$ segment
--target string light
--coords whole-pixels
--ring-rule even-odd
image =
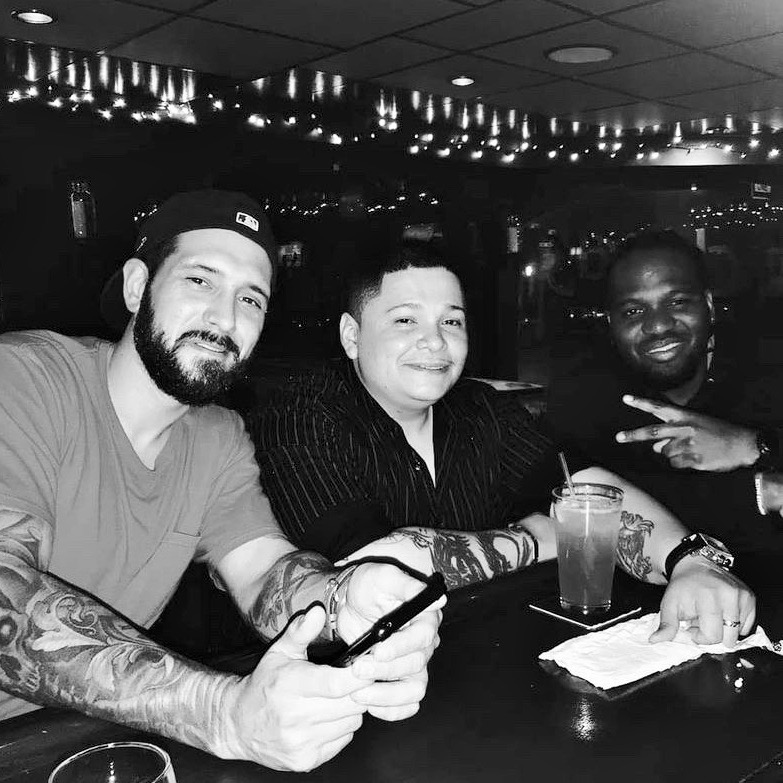
[[[619,125],[589,124],[569,119],[522,114],[518,109],[484,104],[481,100],[462,100],[410,91],[404,94],[365,84],[359,93],[343,78],[294,69],[241,86],[222,87],[206,95],[198,90],[198,74],[185,69],[121,60],[99,52],[93,64],[86,60],[68,61],[52,46],[43,57],[32,55],[29,44],[10,42],[19,47],[17,83],[0,95],[9,105],[31,101],[62,110],[64,102],[80,114],[93,112],[104,121],[177,122],[193,125],[199,122],[245,123],[250,128],[279,132],[296,129],[298,137],[336,145],[364,144],[377,138],[371,127],[387,131],[377,134],[385,144],[417,156],[423,153],[466,160],[486,160],[495,164],[533,166],[555,162],[587,165],[590,160],[649,163],[673,156],[713,149],[751,160],[778,160],[781,151],[773,143],[775,129],[729,115],[713,128],[707,119],[643,126],[633,133],[638,144],[624,145],[620,139],[631,131]],[[39,82],[26,77],[48,78],[43,91]],[[696,160],[690,165],[708,165],[710,159]],[[429,147],[437,136],[443,143]],[[309,114],[311,122],[299,122]],[[317,104],[318,114],[310,110]],[[493,149],[497,154],[483,155]]]

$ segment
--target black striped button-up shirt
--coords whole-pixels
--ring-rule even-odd
[[[331,362],[300,374],[262,406],[245,416],[261,470],[261,480],[277,518],[293,542],[336,560],[398,527],[418,526],[467,531],[501,527],[534,511],[548,511],[551,488],[560,480],[552,442],[539,430],[516,394],[496,391],[482,382],[462,380],[432,408],[436,479],[434,483],[422,458],[408,443],[401,428],[367,392],[349,361]]]

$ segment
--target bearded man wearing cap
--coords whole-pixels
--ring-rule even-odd
[[[364,564],[338,573],[323,556],[297,550],[282,534],[259,485],[253,450],[238,415],[209,403],[241,373],[261,333],[271,291],[276,248],[261,207],[244,195],[211,190],[175,195],[143,224],[134,255],[108,283],[102,301],[103,313],[118,326],[130,318],[117,344],[91,338],[76,339],[44,331],[6,334],[0,338],[0,704],[0,719],[43,705],[71,707],[99,717],[169,736],[226,758],[251,760],[278,769],[309,770],[338,753],[360,726],[365,712],[393,721],[414,714],[427,686],[426,664],[438,642],[439,606],[433,607],[346,670],[308,663],[307,646],[322,637],[352,641],[382,614],[420,591],[422,583],[390,564]],[[191,559],[206,564],[262,638],[277,639],[247,678],[217,672],[173,654],[149,640],[142,631],[158,617]]]

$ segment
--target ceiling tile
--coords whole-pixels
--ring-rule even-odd
[[[402,69],[427,61],[451,55],[447,51],[417,42],[393,37],[388,37],[367,45],[362,46],[315,61],[310,67],[355,79],[365,79]]]
[[[468,50],[581,20],[584,16],[574,11],[539,0],[502,0],[490,6],[469,11],[458,16],[422,27],[410,32],[408,37],[455,50]]]
[[[596,14],[602,14],[620,10],[635,5],[639,5],[640,0],[567,0],[567,4],[587,13]]]
[[[669,124],[679,121],[687,121],[693,119],[699,112],[692,109],[679,107],[655,102],[637,102],[603,108],[595,111],[581,112],[578,119],[593,124],[605,124],[609,126],[619,126],[625,128],[642,128],[660,124]]]
[[[616,92],[568,80],[560,80],[553,82],[484,96],[489,103],[518,108],[525,113],[539,113],[549,116],[571,116],[581,111],[614,105],[627,100]]]
[[[772,73],[783,75],[783,32],[773,35],[732,44],[711,50],[715,54]]]
[[[725,114],[742,113],[752,111],[783,107],[783,80],[777,79],[769,80],[703,92],[681,95],[676,98],[677,102],[708,113]]]
[[[751,112],[747,118],[750,121],[754,121],[770,127],[778,131],[783,128],[783,108],[776,108],[770,110]],[[780,138],[780,146],[783,146],[783,138]]]
[[[7,13],[0,14],[0,36],[91,51],[104,49],[115,43],[123,41],[144,30],[173,18],[171,14],[156,10],[129,5],[111,0],[47,0],[46,9],[57,17],[57,23],[49,25],[29,25],[17,22]],[[3,2],[3,6],[8,6],[9,10],[19,4]]]
[[[658,3],[633,9],[613,15],[612,19],[644,31],[664,36],[696,48],[715,46],[756,36],[783,31],[783,2],[779,0],[664,0]]]
[[[332,0],[317,4],[310,0],[217,0],[194,13],[199,16],[268,32],[278,33],[296,38],[338,46],[351,46],[453,14],[465,10],[466,6],[449,0],[397,0],[390,2],[359,0]]]
[[[444,59],[385,75],[379,80],[385,83],[457,98],[473,99],[503,90],[543,82],[547,77],[527,70],[468,55],[456,55]],[[474,85],[458,88],[451,84],[451,78],[461,74],[467,74],[475,79]]]
[[[180,13],[185,12],[197,6],[203,5],[203,0],[144,0],[144,5],[160,9]],[[120,0],[120,2],[126,2],[131,5],[137,4],[132,0]]]
[[[575,76],[683,53],[683,48],[645,35],[624,30],[597,20],[592,20],[479,50],[475,53],[516,64],[544,70],[559,76]],[[574,45],[592,45],[605,46],[617,52],[616,56],[609,61],[580,65],[556,63],[546,58],[545,53],[554,48]]]
[[[587,81],[601,86],[615,89],[645,98],[657,98],[756,80],[762,78],[759,73],[742,66],[732,64],[704,54],[691,53],[659,61],[630,66],[582,77]]]
[[[248,31],[193,18],[180,18],[173,22],[111,50],[110,54],[169,65],[186,66],[208,73],[224,74],[241,80],[254,79],[325,54],[329,51],[326,47],[277,37],[258,32]]]

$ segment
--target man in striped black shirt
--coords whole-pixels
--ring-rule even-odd
[[[340,320],[340,339],[348,360],[301,373],[263,407],[247,415],[264,486],[279,521],[292,541],[333,558],[391,556],[423,572],[441,571],[451,588],[487,579],[555,556],[554,530],[547,515],[549,491],[560,479],[554,448],[519,402],[479,382],[460,378],[468,350],[465,303],[460,278],[434,247],[408,246],[399,248],[376,263],[371,257],[350,284],[347,309]],[[681,560],[672,570],[655,639],[672,639],[682,618],[698,627],[697,642],[736,641],[738,630],[749,631],[754,615],[754,597],[741,581],[700,556]],[[616,484],[626,492],[618,554],[619,565],[639,579],[663,584],[665,558],[689,532],[663,507],[624,480],[597,467],[576,473],[577,479]]]

